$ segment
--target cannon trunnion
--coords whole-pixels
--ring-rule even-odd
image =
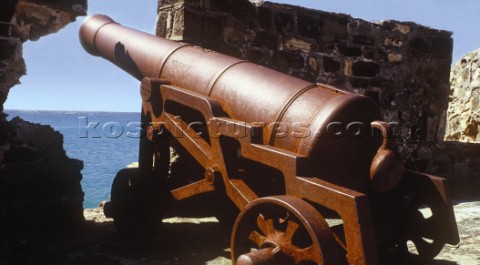
[[[395,151],[395,143],[389,124],[382,121],[378,107],[366,97],[345,92],[323,84],[314,84],[238,59],[187,44],[173,42],[121,26],[106,16],[98,15],[87,19],[80,31],[82,45],[89,53],[106,58],[141,81],[142,120],[147,135],[140,140],[139,169],[120,170],[112,186],[111,202],[105,206],[105,214],[113,217],[120,233],[131,240],[148,237],[151,227],[161,219],[163,204],[207,193],[222,193],[241,211],[234,224],[231,243],[232,260],[233,264],[377,264],[380,258],[412,257],[406,242],[412,242],[418,257],[430,259],[434,257],[446,243],[458,243],[458,234],[445,179],[406,170]],[[173,179],[188,177],[169,175],[170,147],[172,143],[178,144],[191,155],[203,169],[203,175],[186,185],[176,186],[169,184]],[[327,212],[338,218],[341,224],[331,227],[322,215]],[[269,169],[267,176],[251,177],[258,165]],[[423,215],[421,211],[430,211],[429,215]]]

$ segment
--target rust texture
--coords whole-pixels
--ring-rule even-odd
[[[145,242],[169,203],[208,193],[224,194],[240,211],[233,228],[231,243],[232,263],[239,264],[377,264],[380,260],[402,258],[433,258],[446,243],[458,243],[458,234],[445,179],[406,170],[394,150],[395,142],[389,135],[389,125],[381,120],[379,109],[373,101],[366,97],[345,92],[326,85],[311,83],[255,64],[191,45],[169,41],[119,25],[106,16],[98,15],[90,18],[83,25],[80,32],[81,43],[89,53],[104,57],[141,81],[142,119],[147,136],[140,139],[139,169],[122,169],[113,182],[111,201],[105,207],[105,214],[113,217],[120,233],[128,240]],[[171,144],[180,144],[204,170],[203,176],[172,176],[168,174]],[[172,185],[179,178],[189,178],[186,185]],[[328,225],[326,217],[339,219],[337,225]],[[411,251],[406,242],[412,242],[417,251]],[[427,216],[419,210],[431,211]]]

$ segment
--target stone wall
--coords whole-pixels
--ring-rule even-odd
[[[479,49],[468,54],[459,60],[453,67],[451,75],[451,85],[450,102],[448,110],[448,120],[447,133],[445,139],[449,141],[457,141],[475,143],[480,143],[480,49]]]
[[[453,65],[450,78],[451,85],[448,111],[447,128],[443,145],[446,150],[441,154],[449,154],[443,158],[448,160],[444,164],[450,164],[450,173],[460,180],[464,180],[470,186],[474,187],[478,194],[478,187],[480,180],[480,76],[480,48],[466,55]]]
[[[223,1],[217,0],[159,0],[157,35],[174,40],[189,42],[273,68],[309,81],[326,83],[351,92],[360,93],[370,97],[379,104],[385,120],[398,123],[396,132],[400,140],[400,151],[408,168],[450,177],[458,174],[455,156],[463,148],[456,146],[447,146],[443,143],[446,115],[449,97],[449,77],[453,44],[451,32],[433,29],[410,22],[388,21],[372,23],[346,15],[260,1],[236,0]]]
[[[86,0],[1,0],[0,5],[0,249],[1,247],[0,261],[6,258],[7,260],[24,255],[19,249],[38,249],[32,245],[32,240],[45,233],[49,237],[53,234],[79,228],[79,224],[83,223],[83,193],[80,185],[82,161],[68,158],[63,148],[63,136],[48,126],[30,123],[17,118],[7,122],[7,115],[3,113],[3,104],[7,98],[9,90],[18,83],[20,78],[26,71],[22,53],[22,45],[24,41],[38,39],[44,35],[56,32],[67,24],[75,20],[76,16],[86,15]],[[10,248],[4,247],[6,243]]]

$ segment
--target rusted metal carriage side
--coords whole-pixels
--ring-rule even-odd
[[[166,191],[166,195],[178,200],[209,192],[225,192],[241,211],[232,231],[232,262],[238,264],[338,264],[344,262],[351,264],[377,264],[379,256],[377,252],[391,252],[396,255],[406,250],[406,241],[413,241],[421,257],[433,258],[445,243],[457,243],[458,236],[446,184],[443,179],[404,170],[398,155],[394,151],[394,142],[390,136],[389,125],[382,121],[377,106],[366,97],[345,92],[326,85],[310,83],[245,61],[186,44],[173,42],[121,26],[106,16],[94,16],[84,23],[80,32],[82,44],[91,54],[103,56],[141,81],[142,107],[142,122],[148,124],[147,137],[140,140],[139,169],[135,172],[120,171],[112,186],[112,201],[105,211],[114,217],[119,230],[131,231],[130,227],[151,222],[143,220],[124,220],[128,210],[120,203],[140,198],[148,205],[144,218],[150,220],[158,217],[155,210],[161,202],[160,188],[166,181],[169,156],[169,137],[174,137],[195,159],[205,169],[204,176],[194,183]],[[273,168],[281,173],[283,186],[280,191],[262,187],[254,189],[245,180],[243,168],[238,164],[241,158]],[[333,233],[319,211],[320,207],[332,210],[343,220],[342,233]],[[418,209],[426,205],[433,212],[431,217],[418,216]],[[191,123],[202,123],[202,135],[192,127]],[[132,191],[132,183],[137,183],[142,187]],[[398,222],[399,218],[405,218],[406,222]],[[387,245],[387,249],[376,249]]]

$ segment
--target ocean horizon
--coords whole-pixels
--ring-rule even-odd
[[[17,116],[27,121],[44,125],[49,125],[56,131],[60,132],[64,139],[64,148],[68,157],[81,160],[85,163],[82,172],[83,177],[81,183],[85,195],[83,204],[85,208],[96,208],[101,201],[108,200],[113,179],[119,170],[134,162],[138,161],[138,157],[140,130],[140,112],[81,111],[49,110],[25,110],[7,109],[3,111],[8,115],[7,119],[10,120]]]

